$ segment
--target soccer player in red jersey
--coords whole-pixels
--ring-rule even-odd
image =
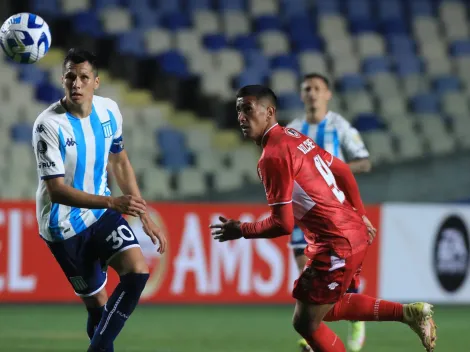
[[[271,214],[267,219],[258,222],[246,223],[220,217],[221,223],[212,225],[214,239],[222,242],[242,238],[272,238],[291,234],[295,222],[303,231],[308,244],[305,253],[309,259],[302,273],[295,283],[293,293],[296,303],[293,319],[293,326],[315,352],[346,352],[345,346],[339,338],[323,321],[353,320],[372,321],[397,321],[409,325],[420,338],[427,351],[433,351],[437,337],[435,324],[432,318],[432,306],[426,302],[403,304],[382,300],[358,293],[345,294],[354,275],[360,269],[368,248],[377,232],[367,218],[356,181],[348,165],[322,149],[306,136],[291,128],[284,128],[278,125],[276,117],[276,96],[270,89],[259,85],[249,85],[238,90],[236,106],[239,122],[244,136],[254,141],[264,149],[258,164],[259,176],[264,186]]]

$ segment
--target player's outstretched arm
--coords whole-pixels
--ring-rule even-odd
[[[353,160],[349,162],[348,163],[348,164],[350,168],[353,173],[365,173],[370,172],[372,166],[370,161],[369,158],[365,158],[361,159]]]
[[[145,202],[140,198],[131,196],[113,197],[96,195],[81,191],[65,184],[63,177],[54,177],[45,181],[51,202],[79,208],[94,209],[103,209],[110,208],[128,215],[137,216],[146,210]]]
[[[111,153],[108,159],[111,170],[121,191],[126,195],[141,198],[141,194],[139,189],[134,171],[127,154],[126,150],[122,150],[118,153]],[[147,212],[143,212],[140,217],[143,225],[144,231],[151,239],[154,244],[160,243],[159,252],[162,253],[166,250],[167,242],[166,238],[155,223],[152,221]]]

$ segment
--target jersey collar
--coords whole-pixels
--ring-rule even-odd
[[[275,124],[268,129],[264,134],[261,141],[261,145],[264,147],[266,145],[268,138],[265,139],[265,137],[268,137],[269,132],[273,130],[276,126],[279,126],[279,124],[277,123]]]

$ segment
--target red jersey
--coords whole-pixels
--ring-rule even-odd
[[[262,141],[264,148],[258,164],[258,174],[264,186],[268,202],[270,206],[292,203],[292,207],[296,224],[303,230],[308,245],[305,254],[311,258],[315,253],[332,250],[340,257],[345,258],[366,248],[368,244],[368,232],[360,213],[351,205],[351,201],[339,186],[332,171],[334,162],[341,163],[340,161],[321,148],[310,138],[291,128],[284,128],[276,125],[267,131]],[[359,197],[360,208],[364,209]]]

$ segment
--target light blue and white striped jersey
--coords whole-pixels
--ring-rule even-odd
[[[362,140],[358,131],[344,118],[340,115],[329,110],[324,119],[318,124],[311,124],[307,122],[305,116],[295,119],[287,125],[293,128],[313,139],[319,146],[327,151],[334,156],[344,161],[350,161],[369,157],[369,153]]]
[[[122,139],[122,116],[115,101],[94,95],[91,115],[85,118],[77,118],[68,113],[60,102],[54,103],[39,115],[34,124],[32,141],[37,163],[39,183],[36,195],[36,208],[40,234],[45,239],[49,241],[60,241],[71,237],[83,231],[99,219],[106,209],[81,209],[51,202],[44,180],[56,177],[64,177],[65,184],[88,193],[98,195],[110,195],[110,191],[107,185],[107,173],[106,169],[109,153],[118,153],[123,150]]]

